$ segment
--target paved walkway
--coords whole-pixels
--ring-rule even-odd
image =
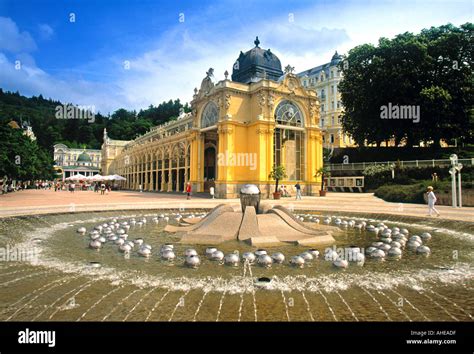
[[[69,212],[143,209],[184,208],[211,208],[221,203],[240,204],[239,199],[218,199],[212,200],[202,193],[195,196],[190,200],[186,200],[186,196],[181,193],[163,193],[120,191],[114,191],[107,195],[103,195],[89,191],[84,191],[72,193],[64,191],[58,192],[51,190],[28,190],[24,191],[0,195],[0,218],[4,217],[24,215]],[[412,216],[419,217],[427,217],[427,206],[419,204],[395,203],[386,202],[376,197],[371,193],[328,193],[326,197],[303,197],[304,200],[296,201],[292,198],[284,198],[278,201],[266,200],[271,204],[280,204],[298,210],[333,211]],[[441,214],[441,219],[457,220],[474,222],[474,207],[468,207],[457,209],[447,206],[436,206]]]

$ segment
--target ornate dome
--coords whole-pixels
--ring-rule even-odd
[[[255,47],[245,53],[241,52],[233,67],[232,80],[243,83],[247,83],[256,82],[263,78],[265,78],[277,81],[283,74],[281,67],[281,63],[277,56],[270,51],[270,49],[265,50],[259,47],[260,42],[257,35],[255,42]]]
[[[81,153],[78,157],[76,161],[76,162],[80,163],[79,162],[83,163],[87,162],[91,162],[91,159],[89,155],[85,152],[85,151]]]
[[[342,55],[338,54],[338,52],[336,51],[331,60],[331,61],[330,65],[333,66],[337,65],[338,63],[342,61],[343,58]]]

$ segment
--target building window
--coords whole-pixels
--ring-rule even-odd
[[[333,100],[331,103],[331,107],[333,111],[335,108],[335,104]]]
[[[296,127],[303,127],[303,115],[297,105],[290,101],[285,100],[280,103],[275,111],[275,121],[280,125],[285,125],[285,127],[276,128],[274,134],[274,162],[276,166],[283,165],[285,168],[288,180],[301,180],[304,176],[304,132],[296,129]]]
[[[334,86],[335,85],[331,85],[331,92],[333,95],[335,91]]]
[[[209,102],[204,109],[202,114],[201,123],[201,127],[204,128],[212,126],[217,124],[218,119],[219,115],[219,110],[216,104],[212,102]]]
[[[284,100],[278,106],[275,112],[275,119],[278,125],[279,124],[292,126],[303,127],[303,117],[301,112],[297,105],[290,101]]]
[[[324,99],[325,97],[325,91],[323,88],[321,91],[321,98]]]
[[[330,134],[330,143],[333,144],[334,142],[334,134]]]
[[[323,143],[327,142],[326,141],[326,136],[324,135],[323,134],[322,139]]]
[[[321,118],[321,127],[324,127],[325,121],[325,119],[323,118]]]
[[[335,124],[335,120],[333,115],[331,119],[331,124],[334,125]]]
[[[331,70],[331,78],[334,78],[334,72],[335,71]]]
[[[342,123],[342,119],[340,115],[338,118],[338,124],[341,124]]]
[[[337,101],[337,107],[338,109],[341,108],[341,102],[339,101]]]
[[[324,112],[325,108],[324,110],[324,104],[321,104],[321,112]]]
[[[307,80],[304,80],[304,84],[303,82],[304,87],[307,87]]]

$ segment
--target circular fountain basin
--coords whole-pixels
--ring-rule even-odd
[[[365,320],[382,321],[473,320],[474,239],[472,224],[434,220],[392,219],[329,213],[299,212],[297,216],[310,220],[309,216],[329,221],[332,227],[339,218],[340,232],[334,234],[336,243],[328,247],[316,247],[285,244],[266,248],[269,254],[282,253],[284,261],[267,268],[246,262],[238,262],[232,267],[226,267],[206,256],[206,249],[213,246],[183,244],[177,235],[163,231],[166,223],[144,222],[140,227],[131,220],[150,221],[162,214],[174,223],[178,210],[162,210],[159,214],[148,211],[63,214],[0,219],[0,248],[4,250],[4,262],[0,262],[0,320],[74,321],[79,320],[117,321],[126,320],[193,320],[214,321],[218,320],[299,321],[311,320],[344,321]],[[354,226],[363,223],[374,226],[382,223],[390,228],[408,229],[409,235],[432,235],[422,239],[422,245],[430,248],[429,257],[402,246],[403,256],[396,261],[379,262],[368,255],[362,265],[351,262],[342,270],[336,268],[326,257],[329,253],[344,257],[355,253],[366,254],[366,250],[381,239],[376,233]],[[124,254],[113,241],[106,241],[98,251],[89,248],[91,231],[106,223],[110,225],[115,218],[119,224],[128,222],[130,239],[140,239],[152,248],[150,257],[139,256],[139,246]],[[215,247],[224,254],[254,252],[259,248],[232,239]],[[290,265],[293,256],[316,251],[320,254],[301,268]],[[194,249],[201,260],[197,269],[185,265],[185,250]],[[162,260],[160,251],[165,244],[171,245],[176,258],[171,262]],[[404,307],[402,313],[394,304],[400,297],[412,304]],[[204,210],[188,210],[189,215],[200,215]],[[88,231],[83,235],[76,233],[81,226]],[[294,306],[286,306],[291,297]]]

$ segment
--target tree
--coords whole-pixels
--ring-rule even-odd
[[[275,192],[276,193],[278,193],[278,186],[279,180],[280,180],[287,177],[285,169],[286,168],[282,165],[278,165],[280,166],[274,166],[272,170],[269,175],[269,178],[274,180],[276,181]]]
[[[402,33],[392,39],[380,38],[377,46],[366,44],[358,46],[350,50],[346,59],[339,64],[344,74],[344,79],[339,86],[342,102],[345,108],[342,119],[344,131],[352,136],[359,146],[375,143],[378,147],[382,141],[394,139],[397,144],[403,141],[408,147],[421,141],[438,143],[440,139],[450,140],[457,138],[467,143],[472,142],[473,126],[472,122],[473,80],[474,27],[470,22],[458,28],[450,24],[443,26],[422,30],[420,34]],[[381,119],[381,109],[390,105],[395,106],[410,106],[419,109],[419,123],[413,119]]]
[[[324,167],[320,167],[316,172],[315,178],[316,177],[321,177],[321,189],[319,190],[323,191],[325,190],[325,186],[324,182],[325,178],[329,178],[331,176],[330,171],[328,168],[323,166]]]
[[[180,108],[184,107],[184,111],[190,111],[189,104],[183,106],[179,99],[163,102],[157,106],[150,105],[147,109],[138,112],[121,108],[108,116],[96,113],[94,119],[62,119],[56,118],[56,110],[58,106],[64,106],[64,104],[56,100],[46,99],[41,95],[29,98],[22,96],[18,93],[6,92],[0,89],[0,118],[17,121],[26,120],[30,122],[37,138],[38,145],[52,154],[54,144],[61,142],[81,146],[85,144],[90,148],[99,149],[102,143],[103,131],[106,127],[110,136],[122,140],[130,140],[150,130],[151,127],[164,123],[178,116]]]
[[[52,158],[46,150],[41,148],[38,144],[23,134],[23,130],[10,127],[5,119],[0,119],[0,176],[6,176],[10,179],[26,180],[41,179],[51,179],[53,176],[53,163]]]

